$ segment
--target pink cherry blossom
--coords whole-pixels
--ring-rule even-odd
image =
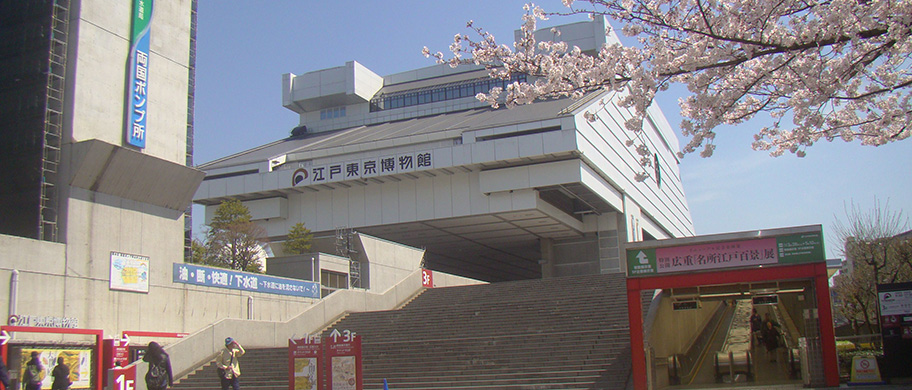
[[[529,81],[478,95],[479,100],[509,107],[551,97],[580,97],[591,92],[609,90],[617,92],[617,103],[632,110],[637,116],[624,125],[629,131],[640,132],[646,112],[656,95],[674,83],[685,84],[690,94],[678,100],[684,119],[679,128],[687,141],[679,154],[698,153],[707,158],[714,150],[715,131],[723,125],[738,125],[755,118],[767,123],[754,134],[753,148],[778,156],[788,152],[802,157],[814,142],[840,140],[876,146],[909,138],[912,133],[912,0],[598,0],[580,1],[564,0],[565,14],[588,14],[593,17],[606,17],[639,42],[637,46],[606,45],[593,57],[562,42],[536,42],[533,35],[538,21],[553,15],[532,4],[527,5],[522,19],[520,39],[511,46],[498,44],[488,32],[469,24],[478,38],[458,34],[450,47],[451,59],[425,49],[423,54],[454,66],[467,61],[488,66],[492,78],[509,79],[512,74],[528,74]],[[636,149],[640,156],[649,150]],[[585,119],[596,120],[591,113]]]

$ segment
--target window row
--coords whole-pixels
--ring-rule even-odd
[[[375,112],[385,110],[443,101],[475,96],[479,93],[488,93],[492,88],[499,87],[504,89],[510,84],[514,82],[526,82],[527,78],[526,75],[515,75],[509,80],[485,79],[475,80],[461,84],[445,86],[439,88],[416,91],[406,91],[387,96],[382,96],[371,100],[370,112]]]

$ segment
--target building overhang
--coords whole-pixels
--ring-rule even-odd
[[[179,211],[185,211],[190,204],[194,194],[205,176],[204,172],[191,167],[174,163],[127,148],[111,144],[96,139],[92,139],[64,146],[64,156],[69,155],[69,165],[72,170],[69,184],[80,188]]]

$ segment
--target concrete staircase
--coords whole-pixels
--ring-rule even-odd
[[[334,329],[353,331],[362,337],[364,389],[382,389],[383,378],[388,380],[390,390],[421,389],[623,389],[627,387],[630,372],[629,341],[624,275],[595,275],[432,289],[426,291],[400,310],[357,313],[350,314],[324,332],[324,339]],[[287,389],[287,351],[283,349],[249,351],[240,361],[242,372],[241,382],[244,389]],[[174,389],[218,389],[218,382],[214,366],[210,364],[175,385]]]
[[[241,371],[240,380],[241,388],[245,390],[288,390],[288,349],[276,348],[274,349],[246,349],[245,355],[238,358]],[[220,390],[221,388],[216,366],[213,360],[183,379],[176,381],[172,389],[199,390]]]

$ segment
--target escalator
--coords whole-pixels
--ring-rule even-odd
[[[707,327],[713,327],[711,339],[706,343],[699,358],[695,359],[688,375],[676,381],[669,381],[668,389],[730,388],[743,386],[794,385],[798,388],[802,388],[797,349],[793,340],[797,340],[797,329],[788,314],[779,310],[778,305],[765,305],[753,306],[751,299],[727,301],[720,309],[723,312],[717,321],[710,321]],[[756,309],[762,318],[771,320],[779,331],[779,347],[768,352],[762,341],[758,339],[756,334],[752,334],[749,320],[752,309]],[[669,364],[680,364],[672,359]]]

